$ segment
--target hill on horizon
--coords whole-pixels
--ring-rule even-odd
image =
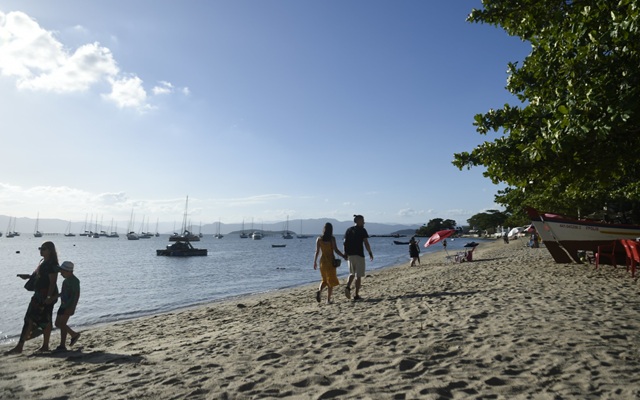
[[[127,229],[129,221],[114,221],[111,227],[111,218],[100,223],[71,222],[59,219],[42,219],[38,220],[38,230],[46,234],[65,233],[69,226],[72,233],[81,233],[86,230],[99,232],[103,230],[109,232],[113,230],[123,234]],[[353,225],[353,221],[341,221],[331,218],[315,218],[311,219],[302,219],[289,220],[289,231],[295,234],[320,235],[323,227],[327,221],[333,224],[335,234],[343,234],[346,229]],[[400,233],[407,230],[413,232],[420,228],[421,224],[390,224],[371,222],[366,222],[365,227],[370,235],[384,235]],[[23,235],[32,234],[35,230],[36,218],[19,217],[15,219],[15,230]],[[253,224],[253,230],[280,232],[284,230],[286,221]],[[216,233],[218,224],[217,222],[200,225],[191,225],[191,231],[195,233],[212,234]],[[220,228],[222,235],[242,231],[242,223],[233,223],[229,224],[221,223]],[[162,234],[171,234],[176,229],[181,229],[173,222],[159,222],[157,231]],[[150,222],[142,228],[140,223],[135,224],[134,231],[138,232],[142,230],[156,232],[156,222]],[[0,215],[0,232],[5,233],[9,222],[9,216]],[[244,223],[244,232],[251,232],[251,225]]]

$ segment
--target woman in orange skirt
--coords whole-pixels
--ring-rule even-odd
[[[318,237],[316,241],[316,247],[314,259],[314,270],[318,269],[317,259],[321,251],[320,264],[320,271],[322,280],[316,295],[317,302],[321,302],[321,292],[326,286],[328,289],[328,293],[327,304],[332,303],[332,299],[333,287],[338,286],[339,282],[334,264],[335,257],[334,252],[346,260],[346,256],[337,248],[335,237],[333,235],[333,228],[332,224],[327,222],[324,227],[322,236]]]

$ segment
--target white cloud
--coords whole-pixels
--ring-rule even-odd
[[[82,45],[76,52],[69,56],[61,59],[59,65],[39,75],[29,78],[22,79],[18,81],[18,87],[22,89],[52,91],[61,93],[66,92],[80,92],[88,90],[91,86],[101,81],[107,77],[112,77],[117,75],[119,70],[110,50],[101,46],[97,43]]]
[[[50,32],[42,29],[37,23],[22,12],[11,12],[6,15],[0,12],[0,71],[2,75],[15,77],[23,79],[27,79],[43,71],[49,71],[56,68],[64,58],[63,45],[57,41]]]
[[[155,86],[152,90],[155,95],[164,94],[168,94],[172,93],[174,89],[172,84],[170,82],[162,81],[160,81],[158,86]]]
[[[83,26],[81,25],[77,25],[72,28],[73,32],[74,31],[81,34],[86,34],[90,32]]]
[[[403,217],[413,217],[423,215],[426,213],[423,211],[417,211],[411,208],[406,208],[398,211],[397,215]]]
[[[125,108],[129,107],[136,108],[140,110],[153,108],[147,104],[147,95],[142,85],[142,80],[136,76],[133,77],[111,80],[112,91],[108,94],[104,94],[103,98],[113,102],[120,108]]]
[[[135,74],[122,74],[110,49],[97,43],[84,44],[73,51],[68,51],[52,32],[42,28],[37,21],[21,11],[13,11],[6,14],[0,12],[0,75],[16,78],[16,85],[20,90],[46,91],[58,93],[84,92],[103,83],[111,84],[111,93],[101,95],[120,108],[134,108],[141,111],[152,109],[142,79]],[[162,81],[151,90],[154,95],[172,94],[176,90],[170,82]],[[87,29],[79,24],[71,28],[77,32],[88,33]],[[188,88],[182,88],[182,92],[188,95]]]

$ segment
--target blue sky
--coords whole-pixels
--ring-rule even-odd
[[[488,138],[475,133],[472,116],[517,100],[505,90],[507,62],[523,60],[531,47],[494,27],[464,22],[467,15],[481,1],[273,0],[178,1],[154,0],[91,2],[77,0],[47,1],[0,1],[0,111],[3,168],[0,177],[0,215],[83,221],[87,213],[127,221],[133,209],[137,217],[169,222],[182,219],[185,198],[188,194],[190,219],[201,222],[282,221],[288,218],[332,218],[349,221],[355,212],[374,222],[420,224],[435,218],[450,218],[463,225],[471,215],[496,207],[492,200],[498,188],[482,175],[482,170],[458,171],[451,163],[454,152],[469,151]]]

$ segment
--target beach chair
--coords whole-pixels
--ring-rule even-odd
[[[471,249],[466,251],[466,261],[470,261],[469,262],[473,261],[473,253],[477,246],[473,246],[475,247],[471,247]]]
[[[628,240],[624,239],[620,241],[625,251],[626,255],[626,260],[625,258],[627,272],[631,269],[633,260],[633,255],[630,247],[628,243],[627,244]]]
[[[630,266],[632,275],[632,278],[634,278],[637,267],[640,262],[640,243],[636,241],[632,240],[627,240],[626,242],[629,247],[631,254]]]
[[[473,261],[473,257],[472,255],[476,247],[472,247],[468,250],[466,250],[461,252],[457,252],[455,256],[455,261],[459,263],[467,261],[469,262]]]
[[[455,262],[460,263],[465,261],[466,259],[466,252],[464,251],[460,252],[457,252],[454,258]]]
[[[616,245],[617,241],[615,240],[608,244],[598,246],[595,256],[595,269],[598,269],[601,262],[605,259],[609,259],[609,260],[614,268],[616,267],[616,257],[615,253]]]

